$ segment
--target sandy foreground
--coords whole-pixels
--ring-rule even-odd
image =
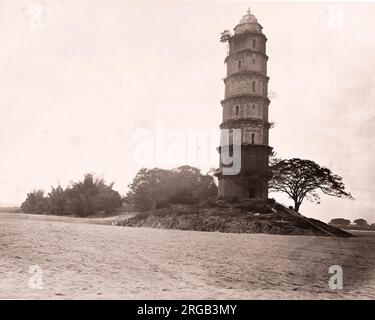
[[[65,218],[0,213],[0,298],[95,299],[287,299],[340,299],[344,298],[375,299],[375,237],[362,237],[350,239],[343,239],[320,237],[249,234],[232,234],[121,227],[94,223],[85,223],[84,219]],[[343,267],[344,289],[332,291],[327,284],[331,275],[327,271],[331,265],[339,265]]]

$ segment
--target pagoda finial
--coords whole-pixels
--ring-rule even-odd
[[[251,13],[250,7],[248,7],[247,12],[248,15],[252,14]]]

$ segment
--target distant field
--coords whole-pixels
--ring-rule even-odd
[[[375,237],[375,231],[365,230],[350,230],[344,229],[345,231],[349,232],[354,235],[358,237]]]
[[[210,299],[221,298],[258,299],[269,298],[273,299],[286,298],[319,299],[342,298],[375,299],[375,237],[363,237],[344,239],[322,237],[216,233],[139,228],[130,228],[96,224],[90,220],[82,219],[2,213],[0,217],[0,298],[39,298],[66,299],[70,298],[173,299],[195,298]],[[344,271],[344,289],[335,291],[328,288],[328,268],[333,264],[342,266]],[[43,289],[33,289],[28,286],[30,277],[29,268],[34,265],[41,266],[43,273]]]
[[[0,207],[0,213],[17,213],[21,212],[21,208],[19,207]]]

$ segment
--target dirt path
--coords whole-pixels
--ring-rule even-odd
[[[25,219],[0,215],[0,298],[47,298],[68,299],[72,298],[169,299],[201,298],[205,299],[230,298],[249,299],[276,298],[375,298],[375,238],[365,237],[350,239],[337,239],[322,237],[231,234],[120,227],[104,225],[56,221],[41,219]],[[344,290],[331,291],[328,286],[328,268],[333,264],[342,266],[344,271]],[[43,289],[33,289],[29,287],[30,276],[29,268],[35,265],[41,267],[43,274]]]

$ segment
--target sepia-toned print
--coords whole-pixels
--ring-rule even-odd
[[[1,38],[0,63],[0,299],[96,299],[137,300],[132,315],[162,317],[209,315],[213,317],[238,316],[244,309],[239,300],[269,299],[286,300],[358,299],[371,300],[375,298],[375,259],[374,100],[374,2],[171,1],[115,1],[15,0],[0,3]],[[180,300],[177,305],[163,301]]]

